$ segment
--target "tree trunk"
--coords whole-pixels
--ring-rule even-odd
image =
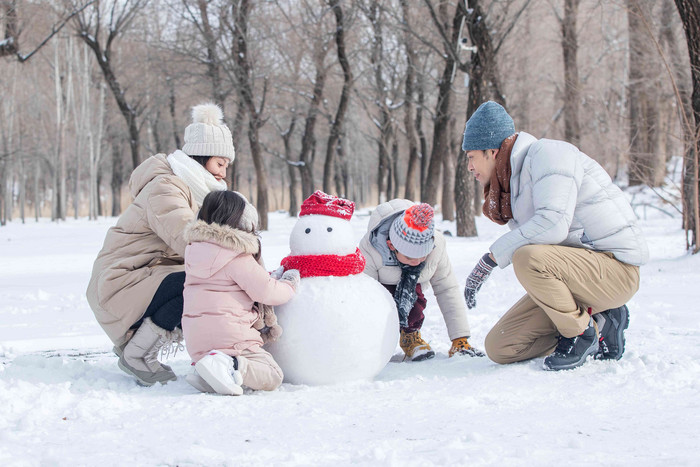
[[[444,156],[443,167],[443,187],[441,208],[443,220],[450,221],[455,221],[455,197],[456,158],[455,147],[460,147],[461,141],[457,140],[455,132],[456,120],[452,113],[449,123],[448,140],[449,142],[448,149]]]
[[[487,23],[487,19],[479,1],[471,1],[470,5],[471,9],[467,16],[466,24],[472,44],[477,47],[478,52],[472,56],[469,85],[469,98],[467,108],[466,117],[471,116],[481,103],[490,99],[499,103],[505,107],[505,99],[500,90],[500,77],[497,70],[496,55],[491,34]],[[455,187],[455,194],[457,229],[457,236],[476,236],[477,232],[474,216],[481,213],[480,188],[468,170],[468,162],[463,152],[458,159]]]
[[[401,0],[402,13],[402,17],[405,28],[403,38],[407,65],[405,83],[404,124],[408,146],[408,161],[406,175],[404,198],[411,200],[415,200],[418,195],[417,176],[419,160],[418,141],[417,139],[415,111],[413,103],[415,82],[416,76],[415,67],[416,59],[412,36],[410,32],[409,15],[409,9],[407,0]]]
[[[64,201],[65,193],[64,188],[65,184],[61,179],[64,156],[63,153],[63,142],[65,134],[64,100],[60,61],[59,62],[58,42],[54,42],[54,77],[55,99],[55,117],[56,117],[54,158],[52,164],[52,220],[65,220],[65,211],[62,209],[65,205]]]
[[[433,137],[432,148],[425,181],[425,188],[422,194],[422,201],[432,206],[437,204],[438,197],[440,190],[443,160],[449,150],[448,131],[449,116],[451,111],[452,87],[450,80],[454,66],[454,60],[447,58],[445,62],[441,78],[438,87],[438,92],[433,129]]]
[[[203,37],[207,55],[206,66],[207,64],[207,75],[211,81],[212,91],[212,95],[215,103],[224,111],[225,109],[225,94],[223,90],[221,74],[221,62],[218,55],[217,48],[217,40],[209,20],[208,7],[209,2],[206,0],[197,0],[201,21],[201,26],[200,30]]]
[[[688,156],[685,160],[684,167],[683,206],[686,231],[692,232],[692,250],[694,254],[700,251],[700,198],[699,193],[700,189],[698,177],[698,162],[700,139],[700,3],[696,0],[675,0],[685,31],[691,67],[692,85],[692,110],[694,121],[689,121],[684,118],[684,125],[692,139],[689,143],[690,149]]]
[[[336,146],[340,143],[341,136],[344,130],[344,124],[350,97],[353,77],[345,48],[345,26],[342,7],[339,0],[330,0],[329,5],[333,10],[336,21],[336,26],[335,37],[338,60],[343,71],[343,76],[344,80],[339,103],[331,128],[326,150],[326,156],[324,165],[323,188],[326,193],[331,193],[333,181],[333,175],[334,159],[336,152],[340,149]]]
[[[78,30],[79,36],[93,52],[105,80],[110,89],[128,129],[129,143],[131,155],[132,168],[136,168],[140,163],[139,149],[140,145],[140,134],[137,122],[138,110],[126,99],[126,92],[119,82],[114,71],[111,57],[114,41],[130,23],[139,10],[146,4],[145,0],[134,2],[120,11],[117,18],[111,18],[109,23],[115,25],[109,31],[103,48],[99,35],[101,16],[99,1],[93,5],[88,21],[83,16],[78,16]]]
[[[423,130],[423,113],[425,106],[425,98],[424,81],[423,77],[419,75],[416,82],[418,98],[416,112],[415,128],[418,136],[420,152],[420,170],[419,177],[420,199],[423,200],[426,192],[426,181],[429,158],[428,141],[424,131]]]
[[[441,3],[439,7],[439,24],[435,25],[441,29],[441,34],[445,39],[444,47],[446,52],[443,56],[444,66],[438,86],[438,94],[434,120],[433,141],[432,149],[425,182],[425,188],[422,194],[424,203],[433,205],[437,203],[439,191],[441,186],[441,169],[450,149],[449,132],[448,126],[450,122],[453,91],[452,82],[456,68],[455,56],[452,52],[458,47],[461,26],[466,13],[463,2],[458,2],[453,16],[450,23],[447,12],[447,3]],[[433,19],[436,24],[438,19]],[[452,189],[449,194],[452,196]]]
[[[294,164],[287,163],[286,165],[290,179],[289,190],[289,210],[288,210],[290,217],[295,217],[299,209],[299,201],[297,196],[297,192],[299,188],[299,181],[297,175],[297,168]],[[282,135],[286,161],[292,161],[292,156],[291,139],[295,131],[297,114],[293,114],[289,127]]]
[[[111,180],[112,202],[111,216],[116,217],[121,214],[121,194],[123,175],[122,151],[121,146],[115,138],[112,142],[112,176]]]
[[[627,0],[629,37],[629,52],[628,93],[630,131],[629,135],[630,141],[629,167],[628,174],[630,187],[643,184],[653,185],[657,170],[659,165],[656,156],[657,142],[658,108],[658,91],[655,77],[658,73],[655,67],[649,65],[656,62],[656,52],[653,48],[654,44],[645,26],[643,17],[650,17],[648,13],[652,4],[649,0]]]
[[[268,216],[269,208],[267,171],[263,160],[259,136],[259,130],[264,125],[264,120],[261,115],[267,86],[265,86],[260,110],[255,105],[253,84],[251,80],[251,65],[248,55],[248,21],[252,6],[249,0],[241,0],[239,4],[233,6],[233,15],[234,23],[231,29],[234,34],[235,52],[235,72],[240,95],[248,115],[248,139],[256,175],[257,194],[256,199],[256,206],[260,220],[259,230],[268,230]]]
[[[564,103],[563,103],[565,123],[565,140],[577,146],[580,146],[580,128],[579,119],[580,85],[577,58],[578,43],[577,38],[577,13],[580,0],[565,0],[564,4],[564,15],[561,21],[562,42],[562,46],[564,66]]]
[[[181,148],[182,146],[180,138],[180,131],[179,127],[177,123],[176,110],[176,104],[175,89],[172,77],[166,77],[166,81],[169,87],[169,107],[174,143],[176,148]]]

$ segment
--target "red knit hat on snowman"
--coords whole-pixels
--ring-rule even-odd
[[[353,214],[355,205],[352,201],[327,194],[322,191],[317,190],[302,203],[299,216],[312,215],[322,215],[342,218],[349,221]]]

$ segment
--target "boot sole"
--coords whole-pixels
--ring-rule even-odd
[[[145,387],[152,387],[155,383],[160,382],[161,384],[165,384],[170,381],[174,381],[178,378],[172,373],[165,378],[159,377],[150,379],[144,379],[146,372],[141,372],[137,370],[132,370],[127,364],[123,362],[123,357],[119,359],[118,364],[119,368],[124,372],[133,377],[136,378],[138,384]],[[150,375],[158,375],[158,373],[147,373]],[[144,373],[143,377],[137,373]]]
[[[417,356],[413,358],[409,358],[405,357],[405,360],[407,360],[411,362],[419,362],[427,360],[434,358],[435,354],[435,352],[431,350],[432,351],[429,351],[424,354]]]
[[[574,369],[584,364],[589,356],[595,355],[599,349],[599,344],[597,340],[595,340],[595,346],[589,347],[582,357],[578,360],[569,364],[556,366],[548,366],[546,357],[543,363],[543,368],[548,371],[554,371]]]

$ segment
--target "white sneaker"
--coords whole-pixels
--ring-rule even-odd
[[[241,386],[242,382],[242,376],[237,367],[237,359],[217,350],[213,350],[196,363],[195,369],[198,374],[216,393],[228,395],[243,395],[243,390]]]
[[[198,374],[194,363],[192,363],[192,373],[188,374],[185,379],[189,384],[199,391],[205,393],[216,393],[216,391]]]

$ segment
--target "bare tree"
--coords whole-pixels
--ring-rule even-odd
[[[128,131],[132,165],[134,168],[139,165],[140,132],[137,120],[140,111],[135,102],[129,102],[126,96],[126,91],[119,81],[116,75],[113,58],[113,47],[117,38],[126,32],[132,22],[146,5],[149,0],[112,0],[105,2],[95,0],[91,7],[76,16],[76,28],[79,36],[92,51],[103,74],[104,78],[114,97],[120,112],[126,123]],[[102,27],[107,27],[105,32]]]
[[[250,0],[240,0],[231,4],[231,15],[226,18],[228,29],[233,38],[233,46],[232,55],[234,64],[233,69],[240,97],[248,118],[248,139],[252,158],[255,169],[257,192],[255,203],[260,216],[260,230],[266,230],[268,226],[268,216],[269,206],[267,170],[263,161],[259,133],[265,122],[263,115],[268,82],[265,78],[260,105],[256,103],[252,73],[252,66],[249,55],[248,44],[248,35],[249,19],[252,6]]]
[[[416,84],[416,54],[414,48],[414,41],[412,35],[407,31],[411,28],[410,19],[409,8],[407,0],[401,0],[402,18],[405,28],[403,36],[404,47],[406,52],[406,58],[407,64],[405,82],[404,124],[408,146],[408,162],[407,166],[404,198],[411,200],[416,199],[418,192],[416,176],[419,170],[419,155],[418,141],[416,127],[415,107],[413,102]]]
[[[700,251],[700,189],[698,171],[698,163],[700,139],[700,3],[696,0],[675,0],[685,31],[690,60],[693,91],[692,92],[692,110],[694,118],[694,122],[684,119],[684,125],[687,129],[687,134],[691,135],[690,150],[686,155],[684,163],[683,207],[685,226],[686,231],[692,232],[692,249],[694,254]]]
[[[630,186],[645,184],[653,185],[657,183],[657,173],[660,169],[657,154],[658,124],[659,117],[658,100],[659,93],[656,67],[650,67],[649,63],[654,61],[656,57],[653,41],[649,37],[642,18],[651,17],[649,13],[653,4],[652,0],[628,0],[629,50],[629,78],[628,82],[630,131],[630,162],[628,172]]]
[[[562,38],[562,47],[564,67],[564,85],[563,108],[565,131],[564,130],[565,140],[577,146],[580,146],[580,128],[579,119],[580,85],[577,57],[578,48],[577,17],[580,0],[564,0],[564,12],[562,17],[555,8],[555,13],[560,23]]]
[[[437,197],[440,190],[443,159],[449,150],[449,133],[448,128],[453,97],[452,82],[457,64],[457,50],[462,22],[466,12],[463,2],[457,2],[450,21],[446,3],[440,1],[437,12],[431,0],[424,0],[429,9],[432,20],[442,39],[443,67],[438,84],[438,94],[434,120],[432,149],[424,187],[422,191],[422,200],[431,205],[437,204]],[[454,177],[455,173],[445,175],[445,177]]]
[[[20,38],[22,30],[19,25],[19,19],[18,10],[20,1],[16,0],[2,0],[0,3],[0,10],[4,13],[5,21],[5,30],[4,39],[0,41],[0,57],[14,56],[20,62],[26,62],[32,57],[58,33],[72,18],[80,13],[96,0],[90,0],[73,5],[60,15],[59,20],[52,25],[50,32],[46,33],[46,36],[36,44],[32,50],[26,53],[20,52]]]
[[[332,193],[333,171],[335,154],[342,151],[342,146],[340,140],[343,133],[346,114],[349,102],[351,89],[353,81],[353,77],[346,51],[345,36],[345,30],[347,26],[340,0],[329,0],[328,4],[331,8],[334,14],[336,21],[335,41],[338,60],[343,72],[343,84],[338,106],[333,120],[331,126],[326,151],[326,155],[324,164],[323,185],[324,192]]]

